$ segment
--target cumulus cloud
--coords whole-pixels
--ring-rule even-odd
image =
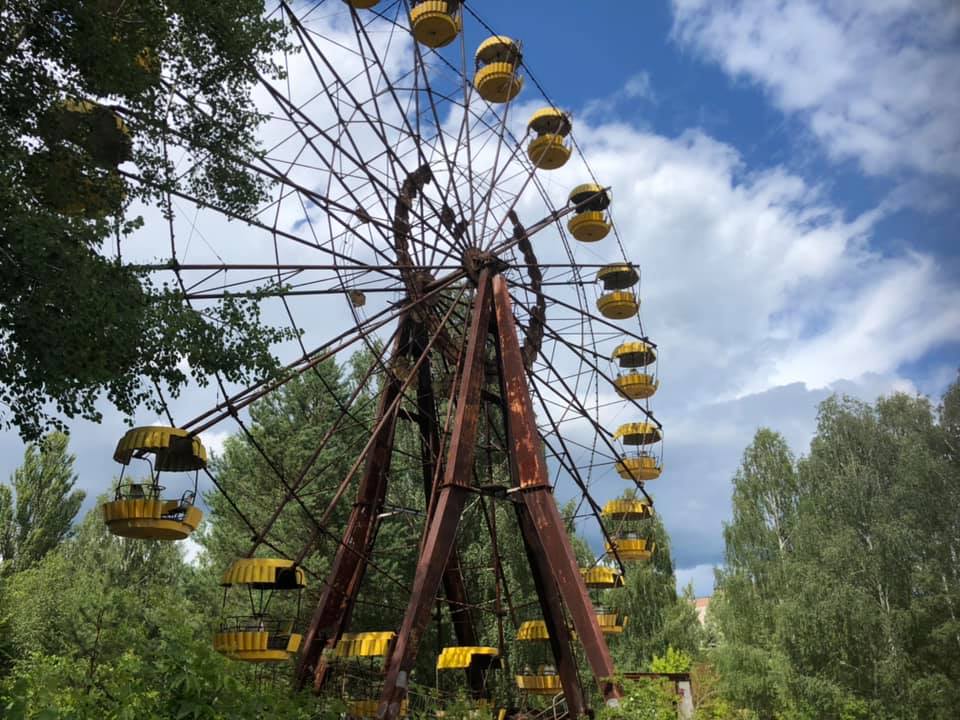
[[[676,40],[720,64],[728,74],[754,82],[766,89],[777,106],[786,112],[803,114],[810,128],[834,158],[853,158],[870,174],[881,174],[905,170],[956,176],[960,173],[960,74],[960,6],[951,0],[887,0],[865,3],[855,0],[673,0]]]

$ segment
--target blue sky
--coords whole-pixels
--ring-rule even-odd
[[[660,371],[663,386],[653,405],[667,428],[665,473],[650,487],[670,533],[680,581],[694,580],[698,595],[711,593],[713,567],[723,561],[722,522],[729,517],[730,480],[742,450],[760,424],[782,431],[798,454],[804,452],[814,429],[817,404],[834,391],[869,399],[895,390],[939,396],[960,365],[960,203],[960,6],[949,0],[785,1],[682,0],[630,2],[527,2],[487,0],[473,4],[495,31],[524,40],[525,61],[555,103],[574,112],[575,133],[592,166],[614,187],[614,215],[631,254],[643,269],[644,325],[663,350]],[[107,486],[114,431],[76,423],[74,445],[83,485],[95,494]],[[0,437],[0,478],[12,471],[23,450],[13,433]],[[467,48],[477,45],[487,33],[467,16]],[[623,487],[611,483],[599,490],[603,500]]]

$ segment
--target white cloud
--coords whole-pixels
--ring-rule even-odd
[[[764,87],[783,112],[800,112],[834,158],[855,158],[867,173],[882,174],[905,169],[956,176],[960,172],[960,75],[955,71],[960,64],[960,5],[950,0],[887,0],[865,3],[858,0],[761,0],[673,0],[676,39],[720,64],[732,76],[745,78]]]

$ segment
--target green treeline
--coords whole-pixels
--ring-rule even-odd
[[[711,614],[719,642],[708,654],[720,675],[722,692],[750,718],[794,720],[845,719],[931,719],[956,717],[960,704],[960,456],[960,382],[952,384],[937,409],[925,398],[897,394],[870,404],[834,397],[821,404],[816,431],[808,455],[796,460],[780,434],[762,428],[746,451],[733,483],[733,519],[725,528],[726,556]]]

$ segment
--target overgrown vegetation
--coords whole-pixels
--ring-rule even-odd
[[[155,284],[139,269],[123,263],[123,241],[144,222],[128,210],[136,200],[165,209],[166,191],[176,191],[242,217],[264,197],[266,184],[242,162],[257,156],[255,137],[260,120],[249,91],[258,73],[278,74],[269,57],[285,44],[281,25],[264,17],[262,0],[215,2],[136,0],[11,0],[0,11],[0,285],[0,427],[14,427],[30,441],[75,416],[100,419],[95,402],[102,395],[127,415],[143,403],[157,408],[156,382],[175,396],[191,378],[204,385],[215,371],[234,382],[276,372],[270,345],[291,335],[262,326],[255,298],[231,299],[199,309],[188,308],[178,287]],[[123,117],[126,136],[117,136],[115,117]],[[166,239],[166,226],[150,229]]]

